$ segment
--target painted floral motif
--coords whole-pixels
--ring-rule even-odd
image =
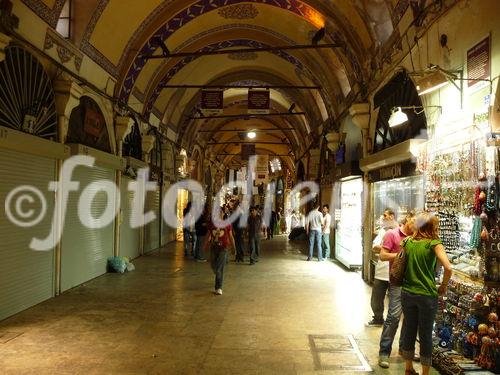
[[[220,16],[226,19],[236,19],[240,20],[247,19],[252,19],[256,18],[259,13],[256,7],[252,4],[240,4],[236,5],[225,7],[219,10],[218,13]]]
[[[244,61],[255,60],[259,57],[258,56],[256,53],[252,52],[236,52],[238,53],[233,53],[228,55],[228,58],[232,60],[237,60]]]

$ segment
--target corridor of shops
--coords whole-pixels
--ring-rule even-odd
[[[500,0],[0,0],[0,374],[309,374],[366,373],[389,374],[500,374]]]
[[[241,263],[230,262],[227,269],[223,297],[215,296],[212,292],[213,279],[209,265],[184,257],[181,244],[168,246],[135,261],[136,271],[124,274],[107,274],[0,323],[2,335],[2,354],[0,358],[2,374],[268,374],[347,374],[352,372],[377,370],[378,350],[374,343],[379,339],[381,328],[366,328],[364,324],[370,318],[369,303],[370,288],[362,281],[358,272],[348,272],[345,268],[330,262],[305,262],[305,242],[288,242],[283,235],[272,239],[263,241],[261,261],[254,267]],[[403,366],[402,358],[395,355],[390,370],[382,373],[401,373]]]

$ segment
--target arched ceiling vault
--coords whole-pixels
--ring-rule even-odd
[[[286,111],[288,106],[295,102],[297,109],[306,113],[303,119],[289,117],[260,122],[295,129],[280,135],[287,138],[291,152],[303,149],[318,132],[318,127],[328,118],[335,118],[348,98],[368,76],[369,59],[379,45],[390,36],[396,1],[372,0],[332,1],[315,0],[88,0],[80,18],[88,20],[78,33],[80,48],[117,79],[115,94],[121,101],[134,106],[146,116],[153,112],[161,118],[163,125],[171,128],[179,135],[178,140],[183,144],[191,146],[208,141],[203,137],[196,137],[201,123],[188,120],[198,106],[200,89],[161,89],[164,84],[236,84],[247,81],[278,85],[322,85],[320,92],[290,89],[272,92],[273,108]],[[179,58],[147,59],[149,55],[161,53],[160,43],[164,43],[171,53],[231,49],[235,48],[289,46],[311,43],[312,35],[326,25],[326,35],[320,43],[335,43],[339,48],[265,52]],[[232,105],[243,100],[241,92],[228,90],[230,97],[225,99],[229,111],[244,111],[244,106]],[[203,123],[203,127],[217,131],[236,124],[221,119]]]

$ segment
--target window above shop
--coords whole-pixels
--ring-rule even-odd
[[[66,39],[70,39],[72,35],[72,20],[73,22],[72,15],[72,0],[66,0],[59,17],[56,27],[56,31],[62,36]]]

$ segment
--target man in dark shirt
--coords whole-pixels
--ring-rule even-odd
[[[260,236],[262,224],[262,219],[257,213],[255,206],[250,209],[250,215],[248,219],[248,227],[247,225],[249,244],[249,252],[251,252],[250,261],[250,266],[257,262],[260,255]]]
[[[235,236],[236,255],[235,262],[244,262],[243,238],[244,225],[239,221],[243,213],[240,206],[238,201],[236,201],[234,207],[234,212],[237,212],[238,215],[236,221],[234,222],[233,229]]]
[[[209,212],[208,207],[205,205],[202,215],[199,217],[195,223],[196,240],[195,247],[195,260],[199,262],[206,262],[206,260],[203,253],[203,249],[205,244],[206,236],[208,232],[209,217],[208,219]]]

